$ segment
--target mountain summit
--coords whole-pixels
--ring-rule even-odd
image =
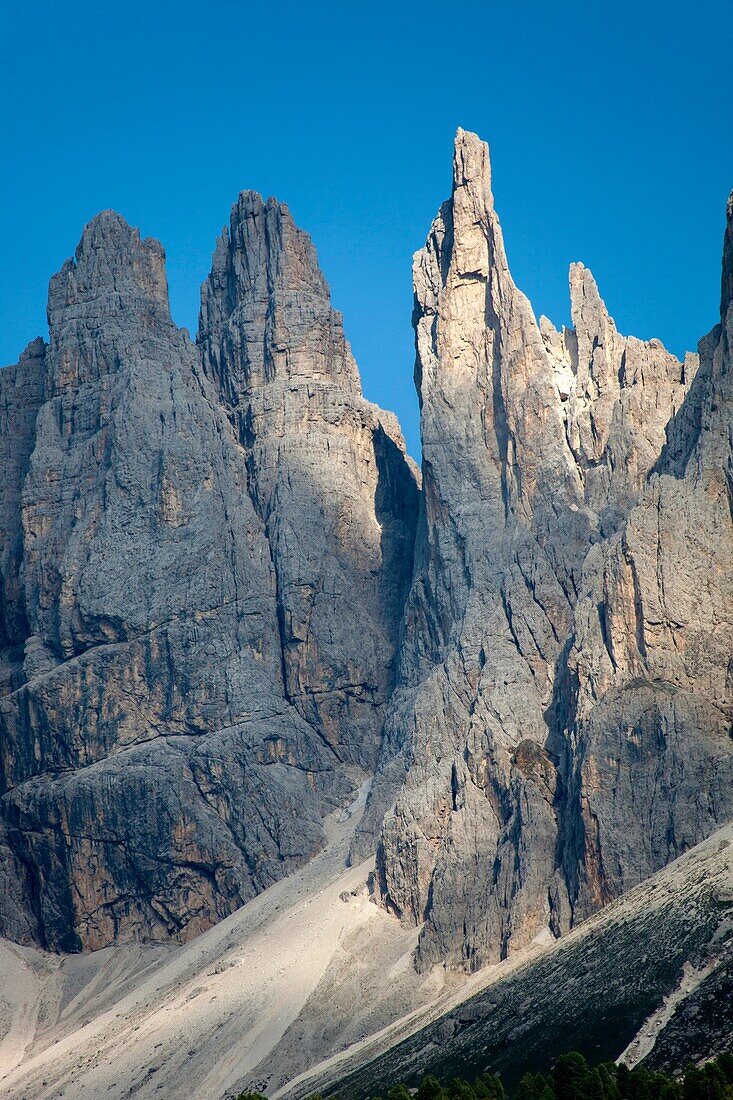
[[[0,748],[0,932],[56,952],[192,938],[322,852],[329,817],[372,781],[366,809],[352,844],[352,859],[375,857],[372,896],[417,934],[416,967],[426,972],[436,962],[471,970],[562,934],[687,851],[733,817],[733,588],[732,457],[733,207],[727,209],[720,322],[682,362],[660,344],[621,335],[584,265],[570,267],[571,328],[559,331],[533,310],[512,279],[493,197],[488,147],[473,134],[457,131],[452,188],[414,262],[416,365],[423,447],[422,480],[407,455],[396,418],[369,403],[312,244],[284,205],[245,190],[216,244],[195,345],[169,318],[163,249],[110,211],[96,217],[49,289],[49,342],[34,341],[15,366],[0,370]]]

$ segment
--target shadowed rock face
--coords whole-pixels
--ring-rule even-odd
[[[20,573],[23,559],[23,535],[21,509],[21,495],[35,440],[36,417],[44,399],[45,375],[45,343],[39,339],[29,345],[17,365],[6,368],[0,372],[0,464],[3,474],[0,490],[0,644],[3,660],[1,676],[3,692],[16,685],[22,673],[22,645],[29,631]]]
[[[646,343],[619,335],[586,268],[573,264],[570,274],[573,329],[558,334],[544,318],[538,327],[528,301],[512,282],[493,201],[487,146],[460,130],[455,145],[453,198],[444,204],[414,265],[417,381],[421,401],[424,488],[413,586],[408,600],[399,682],[387,720],[383,752],[361,843],[386,813],[379,836],[377,885],[385,904],[413,923],[425,922],[417,953],[420,966],[442,959],[476,968],[523,946],[548,929],[555,934],[659,868],[733,815],[733,750],[728,677],[731,545],[726,473],[729,464],[726,332],[703,345],[703,365],[685,407],[699,362],[695,355],[680,363],[656,341]],[[675,478],[657,471],[672,446],[677,464],[691,447],[685,470]],[[705,376],[722,375],[709,409],[701,399]],[[684,441],[687,421],[702,421],[697,443]]]
[[[396,418],[363,399],[357,368],[344,335],[341,314],[335,313],[309,237],[295,226],[287,207],[245,191],[233,209],[228,233],[225,229],[215,250],[212,273],[203,288],[199,338],[205,372],[217,388],[246,455],[251,497],[264,526],[274,565],[286,696],[341,760],[373,770],[379,747],[384,706],[393,688],[395,640],[412,571],[412,548],[418,500],[415,478],[405,459],[404,444]]]
[[[75,256],[50,283],[49,345],[33,344],[17,367],[0,372],[1,446],[9,473],[1,499],[3,697],[0,702],[3,898],[0,917],[3,933],[57,948],[99,947],[119,939],[192,936],[313,855],[323,845],[322,817],[349,797],[354,781],[344,762],[365,763],[375,758],[379,709],[390,686],[401,598],[409,581],[417,490],[393,422],[384,431],[375,410],[359,397],[356,367],[348,356],[349,375],[332,377],[330,421],[299,448],[313,524],[330,508],[333,521],[312,552],[335,556],[339,569],[312,575],[314,615],[345,681],[338,699],[322,704],[332,723],[320,722],[319,651],[315,642],[301,662],[303,693],[315,696],[316,704],[293,705],[291,655],[294,645],[280,562],[308,532],[289,525],[287,493],[262,507],[257,462],[221,406],[221,390],[207,379],[197,348],[169,319],[163,248],[134,231],[116,214],[104,213],[87,226]],[[363,573],[372,584],[375,645],[366,671],[353,612]],[[300,349],[299,385],[288,406],[292,418],[308,422],[308,370],[317,381],[321,371],[315,342]],[[372,722],[348,723],[348,688],[368,709]],[[347,482],[335,467],[322,468],[331,433],[340,464],[350,463]],[[242,311],[258,313],[260,286],[241,287]],[[359,415],[368,422],[351,451],[339,444]],[[327,303],[327,291],[308,242],[309,275]],[[312,630],[306,614],[298,627],[307,643]],[[305,580],[293,569],[287,580],[298,591]],[[281,422],[272,426],[274,464]]]

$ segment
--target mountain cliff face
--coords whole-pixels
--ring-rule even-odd
[[[302,264],[281,294],[304,319],[300,376],[279,380],[286,415],[277,420],[277,396],[262,374],[237,396],[243,424],[265,419],[258,453],[231,422],[221,393],[234,394],[241,381],[232,358],[208,381],[217,327],[206,330],[204,358],[169,318],[163,250],[110,212],[88,225],[75,256],[52,281],[49,294],[50,345],[34,344],[17,367],[1,372],[3,439],[10,475],[3,496],[2,601],[4,695],[0,703],[2,746],[4,933],[58,948],[100,947],[120,939],[192,936],[313,855],[323,844],[322,816],[347,800],[355,780],[348,764],[366,765],[376,757],[379,714],[392,674],[401,599],[410,576],[417,491],[394,420],[363,400],[351,357],[310,244],[275,203],[268,215],[287,228]],[[256,280],[231,288],[253,358],[269,355],[269,331],[256,325],[269,311],[277,316],[279,291]],[[288,240],[238,239],[231,252],[244,269],[288,268]],[[367,585],[374,646],[368,649],[348,626],[347,609]],[[212,315],[222,261],[221,245],[204,295],[203,318]],[[306,526],[300,522],[297,478],[308,486]],[[331,445],[349,475],[320,461]],[[311,434],[308,427],[323,406],[329,411]],[[320,384],[326,363],[333,368],[327,391]],[[320,522],[318,541],[309,543],[309,529]],[[287,334],[276,326],[275,341],[286,345]],[[259,201],[247,195],[235,210]]]
[[[577,628],[568,664],[577,683],[570,807],[584,843],[567,867],[581,916],[640,881],[733,815],[733,684],[730,677],[733,646],[733,529],[731,509],[733,387],[733,201],[729,200],[724,252],[720,324],[700,343],[700,367],[688,397],[668,426],[668,441],[620,531],[589,555],[576,616]]]
[[[422,928],[417,961],[426,966],[442,958],[477,969],[549,931],[555,935],[668,862],[733,815],[733,749],[728,678],[731,536],[727,482],[730,452],[725,392],[729,365],[725,329],[702,343],[702,366],[694,355],[680,363],[659,344],[620,336],[588,271],[578,264],[570,269],[572,329],[558,334],[544,318],[538,326],[528,302],[512,281],[493,203],[487,146],[460,130],[455,146],[453,190],[415,261],[416,375],[422,410],[424,484],[415,577],[407,606],[400,670],[367,828],[389,807],[379,837],[377,885],[384,903]]]
[[[724,248],[721,322],[682,363],[659,344],[620,335],[588,270],[570,267],[571,328],[559,332],[533,309],[512,280],[492,194],[488,149],[475,135],[458,131],[452,189],[414,263],[417,376],[423,443],[422,491],[394,417],[364,400],[357,370],[310,241],[283,205],[243,191],[217,244],[203,292],[196,344],[169,319],[163,250],[109,211],[87,225],[75,256],[50,283],[48,345],[38,339],[0,377],[0,860],[2,934],[64,951],[99,947],[121,940],[188,939],[309,859],[323,844],[323,820],[371,773],[375,779],[353,854],[377,854],[375,890],[380,902],[420,930],[417,966],[441,961],[473,969],[568,928],[687,850],[733,816],[733,704],[729,663],[733,649],[732,392],[733,207]]]
[[[411,573],[417,498],[415,479],[404,458],[404,444],[396,419],[363,399],[357,368],[344,336],[341,316],[331,308],[328,291],[309,238],[295,226],[287,207],[245,191],[233,209],[230,226],[217,243],[212,272],[203,289],[199,338],[205,374],[213,380],[246,455],[250,492],[268,539],[275,572],[284,684],[287,698],[341,760],[372,770],[378,755],[384,707],[393,687],[395,641]]]

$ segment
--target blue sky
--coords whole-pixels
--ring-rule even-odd
[[[568,320],[567,267],[576,258],[590,267],[622,332],[659,337],[677,354],[692,346],[717,320],[724,199],[733,186],[733,4],[728,0],[497,2],[260,2],[128,0],[121,4],[0,0],[0,122],[4,164],[0,173],[0,363],[13,362],[29,339],[44,333],[47,280],[77,243],[83,224],[99,210],[111,206],[166,245],[173,317],[195,330],[199,291],[216,237],[239,190],[250,187],[288,202],[298,223],[311,232],[362,372],[366,394],[399,414],[413,454],[419,449],[417,406],[413,386],[411,255],[422,243],[437,207],[450,191],[452,137],[458,125],[478,131],[491,145],[496,198],[515,281],[557,325]]]

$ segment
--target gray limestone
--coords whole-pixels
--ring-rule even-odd
[[[394,682],[395,641],[412,569],[412,549],[418,500],[415,477],[405,458],[404,443],[396,418],[363,399],[357,368],[344,334],[341,315],[334,311],[310,238],[296,227],[286,206],[244,191],[232,211],[230,226],[218,241],[211,274],[203,288],[199,337],[205,373],[215,384],[246,455],[250,493],[265,529],[274,566],[286,696],[341,760],[372,770],[378,753],[384,709]]]
[[[492,195],[487,147],[473,135],[457,132],[452,199],[444,204],[415,263],[417,378],[422,410],[424,489],[414,582],[408,602],[400,669],[362,844],[379,829],[376,887],[382,902],[421,930],[417,960],[422,967],[439,960],[476,969],[551,933],[555,935],[668,862],[733,815],[733,748],[727,678],[731,544],[726,472],[730,457],[724,399],[712,397],[716,428],[701,399],[711,367],[690,355],[681,363],[656,340],[646,343],[619,335],[586,268],[570,268],[573,329],[557,333],[545,318],[538,325],[529,304],[511,279]],[[722,373],[727,355],[722,339],[704,344]],[[657,469],[663,462],[682,464],[691,446],[686,473],[664,477]],[[685,440],[687,422],[700,437],[697,445]]]
[[[345,803],[366,775],[375,778],[353,855],[377,854],[374,892],[384,906],[420,931],[415,963],[478,967],[562,932],[661,868],[733,816],[733,703],[729,665],[733,648],[732,389],[733,207],[724,244],[721,323],[681,362],[660,344],[620,335],[587,268],[570,269],[571,328],[558,331],[534,311],[511,277],[492,192],[488,149],[475,135],[457,132],[451,192],[414,263],[416,364],[423,446],[422,490],[395,418],[368,401],[311,243],[282,204],[243,191],[215,248],[195,345],[169,319],[163,249],[108,211],[87,226],[75,256],[50,283],[48,343],[34,341],[16,366],[0,370],[0,887],[0,933],[55,949],[97,948],[120,940],[188,939],[306,861],[323,846],[323,816]]]
[[[12,475],[4,494],[2,559],[5,690],[0,706],[4,872],[12,902],[0,910],[3,932],[56,948],[100,947],[121,939],[189,938],[319,851],[323,841],[322,816],[348,799],[356,776],[348,765],[368,763],[376,754],[378,714],[391,680],[401,595],[410,574],[417,489],[392,420],[359,398],[357,374],[333,314],[333,332],[311,329],[287,412],[294,421],[309,423],[309,363],[319,407],[320,340],[327,360],[338,341],[350,373],[331,378],[327,419],[294,442],[291,469],[277,459],[277,432],[288,435],[283,422],[272,424],[272,448],[253,456],[222,406],[220,389],[206,377],[197,348],[169,320],[163,250],[108,211],[87,226],[76,254],[52,281],[49,296],[50,346],[33,345],[18,367],[3,372],[0,410],[13,429],[2,437]],[[299,527],[300,504],[288,495],[289,476],[316,477],[309,487],[307,528]],[[306,252],[322,312],[328,295],[308,242]],[[259,316],[258,288],[240,287],[242,310]],[[285,480],[275,483],[264,514],[261,487],[278,467]],[[362,601],[370,614],[371,647],[363,643]],[[290,680],[298,677],[312,704],[297,699]],[[330,521],[319,541],[308,542],[326,514]],[[306,578],[298,556],[317,563]],[[311,633],[324,640],[325,656],[309,641]],[[342,677],[329,695],[333,666]]]

